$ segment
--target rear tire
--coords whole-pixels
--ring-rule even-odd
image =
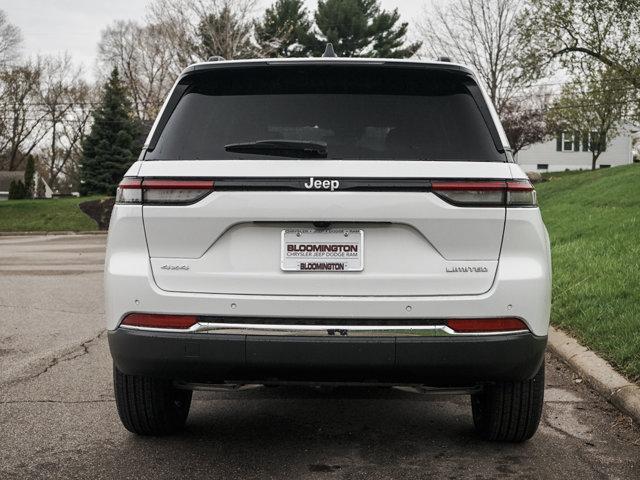
[[[142,376],[128,375],[121,372],[114,366],[114,387],[115,397],[118,413],[122,423],[126,429],[139,435],[157,436],[170,434],[181,430],[184,426],[189,412],[192,394],[191,390],[181,390],[174,387],[171,381]]]
[[[472,395],[472,410],[475,429],[485,440],[508,442],[522,442],[531,438],[535,433],[539,424],[543,407],[544,391],[544,362],[536,374],[531,380],[519,382],[502,382],[486,386],[481,393]]]

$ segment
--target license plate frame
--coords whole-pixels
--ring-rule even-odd
[[[329,273],[360,272],[364,271],[364,230],[347,228],[341,229],[315,229],[291,228],[281,230],[281,270],[287,272],[318,272]]]

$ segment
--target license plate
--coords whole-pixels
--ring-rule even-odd
[[[348,229],[315,230],[311,229],[287,229],[282,231],[281,242],[281,269],[285,271],[330,272],[363,271],[363,239],[364,235],[362,230]]]

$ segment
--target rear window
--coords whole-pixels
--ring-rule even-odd
[[[497,148],[477,102],[484,101],[471,91],[478,88],[467,74],[423,68],[340,65],[267,66],[217,69],[186,76],[182,96],[170,115],[152,151],[147,152],[145,160],[209,160],[285,158],[273,153],[226,151],[225,146],[248,142],[275,141],[316,142],[326,146],[326,159],[375,160],[505,161],[505,156]]]

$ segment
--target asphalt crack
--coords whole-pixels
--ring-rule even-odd
[[[63,363],[77,359],[89,353],[89,346],[98,340],[106,334],[107,330],[103,329],[99,333],[76,346],[68,348],[61,354],[52,358],[48,362],[45,366],[38,371],[30,375],[9,380],[6,383],[10,385],[27,381],[37,378],[46,373],[54,367]]]

